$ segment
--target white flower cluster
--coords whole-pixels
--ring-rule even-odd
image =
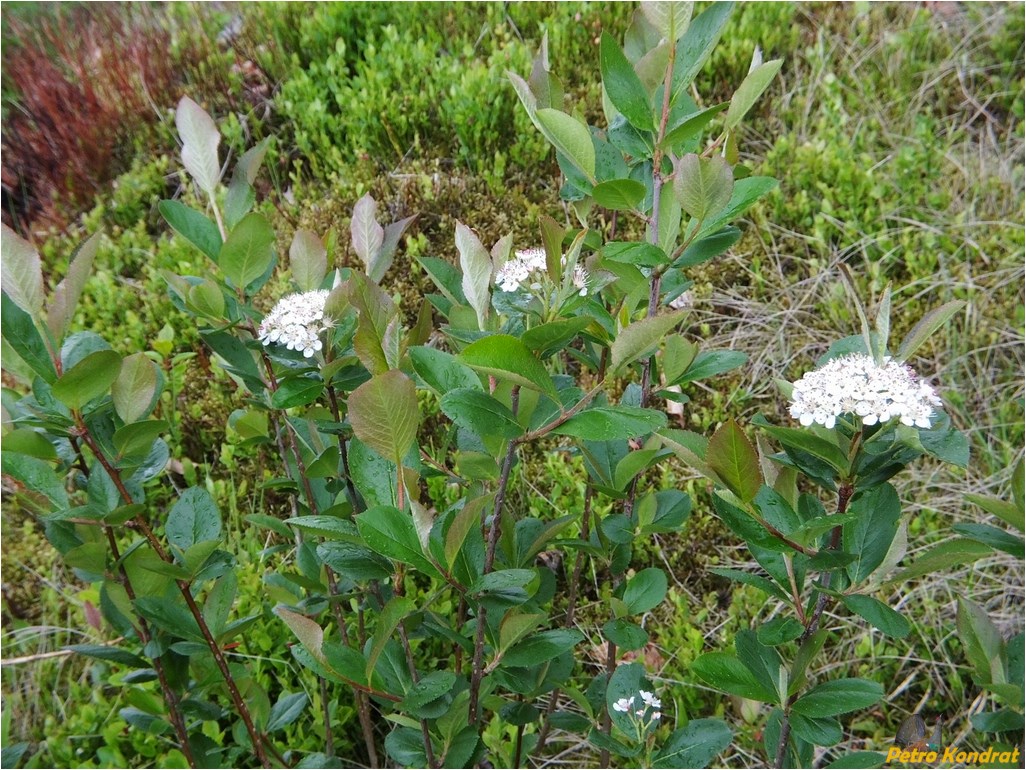
[[[933,388],[921,380],[911,368],[887,358],[882,366],[878,366],[872,357],[862,354],[850,354],[832,360],[818,369],[807,373],[794,384],[790,414],[806,427],[816,422],[831,430],[840,414],[851,413],[858,415],[864,425],[871,426],[897,417],[905,425],[929,429],[931,414],[941,403]]]
[[[260,325],[258,335],[265,346],[274,343],[285,344],[289,350],[302,350],[304,357],[310,358],[323,347],[319,334],[332,327],[332,322],[324,316],[325,302],[329,294],[327,289],[303,293],[291,294],[281,299],[265,317]]]
[[[636,709],[634,707],[636,699],[635,695],[628,698],[620,698],[613,705],[613,710],[623,713],[632,713],[637,717],[641,717],[645,715],[647,709],[652,708],[651,720],[659,720],[661,717],[661,700],[655,697],[654,693],[640,689],[639,695],[644,705]]]
[[[498,269],[495,276],[495,282],[504,292],[513,292],[525,285],[532,289],[537,289],[541,287],[541,279],[547,268],[545,251],[541,248],[533,248],[516,251],[514,258],[509,260]],[[580,265],[576,265],[571,280],[581,296],[585,296],[588,290],[587,286],[589,275],[586,269]]]

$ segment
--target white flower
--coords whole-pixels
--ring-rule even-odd
[[[522,284],[530,282],[530,288],[536,288],[540,286],[537,279],[541,276],[532,274],[544,274],[546,267],[546,258],[544,250],[539,247],[525,250],[517,250],[513,258],[509,260],[498,269],[495,276],[495,282],[503,291],[510,292],[518,290]]]
[[[589,279],[589,272],[581,265],[576,265],[572,277],[572,281],[574,286],[579,289],[579,296],[586,296],[588,292],[587,286]]]
[[[661,700],[655,697],[654,693],[642,690],[639,693],[646,706],[657,709],[661,708]]]
[[[689,308],[694,305],[694,294],[690,291],[685,291],[669,302],[669,308],[676,310],[681,310]]]
[[[942,403],[933,388],[919,379],[918,375],[909,367],[886,358],[882,366],[878,366],[871,357],[863,354],[852,354],[832,360],[818,369],[807,373],[794,384],[790,414],[806,427],[816,423],[832,430],[838,417],[851,412],[859,417],[864,425],[871,426],[897,417],[905,425],[929,429],[931,413]]]
[[[661,713],[658,711],[654,712],[653,711],[652,717],[651,715],[652,720],[659,720],[661,717]]]
[[[629,712],[634,703],[635,699],[632,695],[631,699],[623,698],[616,701],[613,705],[613,710],[624,713]]]
[[[258,336],[265,346],[273,343],[284,344],[290,350],[302,350],[304,357],[310,358],[323,347],[319,336],[322,331],[332,328],[331,319],[324,317],[324,306],[329,293],[326,289],[298,294],[289,295],[281,299],[264,318],[259,327]]]

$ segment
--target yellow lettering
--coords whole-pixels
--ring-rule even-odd
[[[955,761],[955,754],[957,750],[957,746],[949,746],[944,749],[943,757],[942,761],[945,763],[950,763]]]
[[[937,756],[938,756],[936,751],[931,751],[926,754],[925,758],[925,762],[930,764],[934,764],[937,760]]]
[[[1020,749],[1017,747],[1012,751],[1012,756],[1010,761],[1015,762],[1019,762]]]
[[[885,761],[888,763],[892,762],[899,758],[902,752],[901,748],[897,746],[892,746],[889,750]]]

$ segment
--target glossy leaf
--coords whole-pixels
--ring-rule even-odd
[[[714,2],[692,20],[685,34],[677,43],[674,70],[672,74],[672,101],[676,101],[686,90],[705,64],[718,41],[733,8],[733,2]]]
[[[551,431],[556,434],[572,436],[590,441],[606,441],[639,437],[655,431],[666,425],[666,417],[664,413],[654,410],[620,406],[591,408],[579,413]]]
[[[201,487],[191,487],[183,492],[170,511],[165,528],[165,533],[169,542],[184,551],[198,543],[220,539],[221,530],[221,516],[215,501],[207,490]]]
[[[543,108],[536,111],[536,119],[547,139],[553,144],[557,151],[574,164],[594,185],[595,179],[595,151],[588,128],[566,113],[555,109]]]
[[[508,439],[517,437],[524,431],[509,408],[491,396],[479,389],[460,388],[449,392],[441,400],[440,407],[443,413],[464,429],[483,436],[493,435]]]
[[[623,595],[623,601],[631,614],[640,614],[648,611],[659,605],[665,597],[668,585],[666,575],[660,568],[647,568],[639,572],[628,580]]]
[[[636,73],[617,42],[610,34],[602,32],[600,44],[600,64],[603,86],[608,97],[619,112],[625,116],[632,125],[641,130],[652,131],[655,127],[647,90],[641,83]]]
[[[415,387],[412,381],[400,371],[393,370],[372,378],[352,392],[348,400],[349,417],[355,436],[384,457],[398,464],[415,443],[420,416]]]
[[[714,214],[720,212],[729,203],[733,189],[734,182],[732,169],[721,156],[716,155],[706,158],[702,158],[692,152],[680,159],[675,172],[673,187],[678,202],[687,214],[697,220],[704,221]]]
[[[355,517],[357,527],[362,538],[372,550],[390,559],[412,565],[429,574],[436,574],[437,572],[423,554],[419,538],[412,517],[392,506],[380,505],[369,509]]]
[[[41,263],[37,250],[4,223],[0,240],[0,271],[3,290],[20,308],[32,316],[38,317],[43,305],[44,292]]]
[[[725,119],[726,128],[731,130],[736,128],[779,72],[783,62],[780,58],[759,65],[749,73],[733,95]]]
[[[307,292],[319,289],[322,282],[327,272],[327,250],[319,237],[310,230],[300,229],[295,232],[289,252],[291,276],[301,291]]]
[[[611,347],[610,368],[612,372],[616,372],[651,353],[669,331],[679,324],[685,315],[684,310],[646,318],[631,324],[620,331]]]
[[[632,179],[617,179],[601,182],[593,187],[592,194],[596,203],[608,209],[618,211],[626,211],[635,210],[643,200],[647,191],[644,185]]]
[[[856,594],[842,596],[842,603],[852,612],[862,617],[887,636],[898,638],[903,638],[911,632],[911,624],[900,614],[882,602],[872,597]]]
[[[715,472],[725,486],[745,502],[753,500],[759,491],[763,481],[758,455],[754,446],[737,423],[731,419],[722,425],[710,438],[705,460]]]
[[[479,376],[471,369],[451,354],[436,348],[419,346],[409,349],[409,357],[415,371],[425,384],[440,396],[459,388],[482,389]]]
[[[52,390],[54,396],[71,409],[80,409],[83,405],[107,392],[118,376],[122,365],[121,356],[111,350],[98,350],[86,356],[59,377]]]
[[[158,210],[173,230],[199,249],[204,254],[217,264],[222,246],[222,239],[216,224],[203,214],[177,200],[162,200],[158,205]]]
[[[709,766],[717,756],[729,746],[733,737],[730,729],[722,719],[691,719],[686,726],[671,733],[652,758],[652,767],[657,769],[680,768],[704,768]]]
[[[263,215],[256,213],[250,213],[243,218],[232,231],[221,248],[219,264],[225,275],[236,287],[242,289],[265,274],[274,260],[275,233]]]
[[[883,696],[883,687],[879,683],[857,678],[843,678],[818,685],[797,700],[792,707],[793,711],[808,717],[819,718],[835,716],[871,706],[878,702]]]
[[[0,330],[4,339],[35,373],[48,383],[54,383],[58,376],[49,352],[30,314],[17,305],[4,291],[0,307]]]
[[[218,147],[220,140],[220,135],[212,119],[196,102],[186,96],[181,98],[176,111],[175,122],[182,145],[182,159],[185,169],[193,178],[201,189],[209,195],[213,194],[220,180],[220,163],[218,159]]]
[[[721,652],[711,652],[699,656],[692,664],[691,671],[697,676],[715,689],[734,695],[767,703],[775,703],[778,699],[774,691],[766,688],[742,662],[732,654]]]
[[[475,311],[479,329],[486,330],[490,305],[489,285],[492,275],[492,264],[490,255],[473,231],[461,222],[457,222],[455,238],[462,272],[461,290],[466,300]]]
[[[542,364],[521,341],[514,337],[505,334],[487,336],[467,346],[459,356],[459,360],[474,369],[503,380],[534,389],[549,395],[558,400],[558,394],[550,376]]]

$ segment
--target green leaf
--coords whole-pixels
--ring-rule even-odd
[[[778,183],[776,179],[769,177],[751,176],[735,181],[730,201],[724,209],[703,224],[699,233],[699,237],[714,233],[741,215],[759,199],[777,187]]]
[[[966,499],[1020,531],[1026,530],[1026,509],[1018,502],[1009,502],[999,498],[983,496],[976,494],[965,494]],[[1013,484],[1017,481],[1016,475],[1022,477],[1022,468],[1021,464],[1013,471]]]
[[[454,515],[448,529],[445,534],[445,540],[443,552],[447,566],[451,569],[455,564],[466,539],[473,527],[480,527],[483,519],[483,510],[493,502],[493,494],[487,494],[466,501],[462,509]]]
[[[903,638],[911,632],[911,624],[900,614],[879,600],[865,595],[852,594],[841,597],[842,602],[849,610],[865,619],[887,636],[898,638]]]
[[[730,201],[734,183],[732,167],[718,154],[708,158],[702,158],[696,154],[690,153],[680,159],[677,165],[673,186],[677,200],[685,212],[696,220],[703,221],[722,210]]]
[[[843,734],[840,723],[832,717],[813,718],[796,712],[791,715],[790,721],[792,729],[799,738],[816,745],[825,746],[832,746],[842,742]]]
[[[208,491],[201,487],[192,487],[184,491],[170,511],[165,528],[166,537],[172,545],[184,551],[197,543],[218,540],[221,534],[221,517],[217,505]]]
[[[582,171],[593,185],[595,181],[595,150],[588,128],[566,113],[555,109],[545,108],[537,110],[535,115],[537,122],[543,133],[556,150]]]
[[[66,275],[55,288],[49,302],[47,310],[47,325],[54,340],[62,340],[70,323],[74,317],[78,302],[90,274],[100,241],[98,232],[81,244],[71,259]]]
[[[20,454],[46,461],[50,461],[59,459],[55,448],[42,432],[29,428],[20,428],[3,435],[3,451]]]
[[[179,136],[182,142],[182,160],[186,170],[193,178],[203,191],[212,196],[220,180],[220,163],[218,159],[218,147],[220,140],[220,135],[212,119],[195,101],[186,96],[180,100],[176,112],[175,121]]]
[[[757,633],[757,639],[761,644],[772,647],[797,639],[804,631],[804,626],[794,618],[788,617],[777,617],[759,626]]]
[[[459,388],[445,394],[440,403],[441,411],[461,427],[480,436],[488,436],[493,435],[508,439],[515,438],[523,433],[523,429],[509,408],[491,396],[479,389]]]
[[[1004,652],[1005,645],[1000,632],[984,609],[972,602],[959,597],[956,621],[959,637],[962,643],[966,657],[975,671],[975,679],[981,685],[1004,684],[1008,681],[1005,673]]]
[[[271,708],[265,729],[265,733],[272,733],[282,729],[293,723],[302,715],[308,704],[309,699],[305,692],[291,693],[283,691],[275,705]]]
[[[958,538],[940,543],[927,550],[908,567],[896,575],[889,583],[899,583],[914,579],[936,572],[940,572],[956,565],[967,563],[971,563],[992,553],[991,548],[983,543],[962,538]]]
[[[764,592],[777,598],[784,602],[791,602],[786,593],[775,584],[768,579],[759,575],[748,573],[738,570],[726,568],[714,568],[709,571],[715,574],[742,583],[756,587]],[[759,639],[765,644],[770,644],[768,640]]]
[[[56,370],[45,343],[30,315],[16,304],[4,291],[0,306],[0,330],[4,339],[35,373],[48,383],[53,384],[57,378]]]
[[[327,251],[323,242],[314,232],[304,229],[300,229],[295,232],[289,251],[289,264],[292,277],[301,291],[307,292],[319,289],[327,271]]]
[[[688,246],[674,263],[674,267],[681,269],[696,266],[716,257],[725,252],[740,240],[741,230],[735,227],[727,227],[722,230],[702,238],[697,239]]]
[[[225,275],[238,288],[242,289],[265,274],[274,260],[275,233],[265,217],[258,213],[250,213],[241,220],[228,236],[221,249],[219,264]]]
[[[761,64],[749,73],[733,95],[725,119],[725,125],[728,130],[734,130],[779,72],[783,63],[781,59],[777,59]]]
[[[0,240],[0,283],[11,300],[31,316],[38,317],[43,305],[44,292],[41,262],[37,250],[4,223]]]
[[[462,278],[461,288],[466,300],[475,311],[479,329],[484,330],[488,328],[487,324],[490,305],[490,296],[489,287],[492,276],[492,263],[490,255],[473,231],[461,222],[456,221],[455,242],[459,255]]]
[[[458,305],[467,305],[468,301],[463,292],[461,284],[462,276],[459,270],[447,261],[433,257],[416,257],[419,262],[445,297],[451,302]]]
[[[602,253],[605,258],[613,261],[645,267],[663,267],[669,262],[669,258],[662,249],[652,244],[640,242],[609,242],[602,248]]]
[[[415,387],[412,381],[399,370],[393,370],[372,378],[352,392],[348,401],[349,418],[356,436],[382,456],[398,464],[415,443],[420,416]]]
[[[364,194],[354,205],[350,228],[351,232],[351,240],[354,250],[364,263],[366,275],[377,284],[383,277],[389,265],[382,265],[378,263],[377,256],[384,241],[384,230],[376,218],[377,202],[368,194]]]
[[[571,649],[586,638],[581,632],[570,629],[556,629],[533,634],[528,638],[517,643],[508,650],[503,657],[503,664],[508,667],[531,667],[552,659]]]
[[[129,423],[116,430],[113,435],[112,441],[120,459],[128,457],[143,459],[149,453],[155,440],[168,429],[168,423],[163,420],[144,420],[139,422]]]
[[[640,614],[648,611],[659,605],[665,597],[667,589],[667,579],[665,573],[659,568],[647,568],[637,573],[627,582],[623,595],[623,601],[631,614]]]
[[[970,449],[967,437],[960,431],[952,429],[945,430],[919,430],[919,440],[924,450],[929,454],[941,460],[955,465],[962,468],[968,467],[970,456]]]
[[[647,90],[643,85],[615,39],[604,31],[601,36],[600,49],[600,67],[604,89],[610,100],[619,112],[624,115],[631,124],[642,131],[653,131],[655,127]]]
[[[217,225],[206,216],[177,200],[163,200],[158,203],[158,209],[160,213],[173,230],[197,248],[214,262],[218,263],[222,247],[222,240]]]
[[[1021,557],[1026,548],[1023,539],[992,526],[984,524],[963,523],[954,525],[952,529],[957,533],[1014,556]]]
[[[486,336],[467,346],[459,356],[459,360],[476,370],[503,380],[534,389],[551,396],[558,402],[559,398],[555,385],[544,366],[519,339],[504,334]]]
[[[711,652],[699,656],[693,663],[691,669],[693,673],[715,689],[730,694],[767,703],[777,703],[778,697],[774,691],[767,689],[743,663],[733,655],[723,652]]]
[[[728,103],[724,102],[689,115],[677,125],[667,132],[659,146],[665,150],[676,151],[682,145],[697,136],[709,123],[714,117],[728,107]]]
[[[271,396],[271,404],[273,408],[282,410],[310,404],[318,400],[324,393],[324,381],[318,377],[302,375],[289,377],[280,381],[278,386]]]
[[[590,441],[606,441],[639,437],[658,430],[666,425],[666,414],[655,410],[621,406],[594,407],[579,413],[551,431],[555,434],[572,436]]]
[[[681,311],[646,318],[631,324],[620,331],[611,347],[610,372],[614,373],[649,354],[651,354],[666,334],[680,323],[686,313]]]
[[[612,620],[603,625],[602,632],[605,638],[614,644],[623,652],[641,649],[648,643],[649,635],[641,626],[621,618]]]
[[[316,622],[305,616],[287,609],[283,606],[279,605],[273,609],[274,614],[278,615],[290,628],[307,652],[312,656],[314,660],[322,665],[327,665],[322,651],[324,632]]]
[[[418,346],[409,349],[408,353],[414,370],[427,386],[436,392],[439,396],[443,396],[449,392],[461,388],[482,389],[479,376],[471,369],[449,353],[434,348]]]
[[[708,718],[690,720],[686,726],[671,733],[652,759],[652,767],[660,770],[671,768],[707,768],[718,754],[725,750],[731,743],[733,733],[723,720]]]
[[[824,770],[857,770],[875,768],[882,766],[886,761],[886,755],[880,752],[866,751],[856,751],[843,754],[824,766]]]
[[[667,41],[676,42],[687,30],[693,11],[693,2],[674,1],[672,2],[657,2],[645,3],[641,5],[641,11],[646,18]]]
[[[61,510],[67,508],[69,504],[67,492],[61,479],[47,462],[27,455],[13,453],[9,451],[0,452],[2,473],[10,476],[34,493],[42,495],[49,499],[56,509]]]
[[[682,38],[678,41],[672,78],[672,102],[676,102],[701,70],[718,41],[733,8],[733,2],[714,2],[693,20]]]
[[[843,678],[818,685],[797,700],[792,707],[793,711],[808,717],[819,718],[835,716],[868,707],[878,702],[883,696],[883,686],[879,683],[857,678]]]
[[[119,417],[126,423],[136,422],[149,414],[155,406],[158,395],[158,369],[156,364],[143,353],[136,353],[124,358],[120,371],[111,388],[111,393],[115,409]]]
[[[942,327],[958,312],[966,305],[964,301],[952,301],[930,311],[911,329],[899,345],[895,358],[900,362],[904,362],[936,331]]]
[[[417,532],[412,517],[392,506],[383,505],[373,507],[355,517],[358,530],[365,543],[374,551],[393,560],[412,565],[424,572],[433,575],[438,573],[423,554]]]
[[[521,339],[524,345],[540,357],[544,358],[557,352],[565,347],[584,329],[592,323],[592,318],[585,316],[561,319],[541,324],[525,331]]]
[[[98,350],[86,356],[69,370],[65,371],[53,386],[52,392],[55,397],[71,409],[79,409],[88,402],[106,393],[118,376],[122,365],[121,356],[111,350]]]
[[[757,451],[737,423],[731,418],[719,428],[710,439],[705,459],[724,484],[745,503],[754,499],[763,483],[763,479]]]
[[[752,424],[775,438],[783,445],[805,452],[825,462],[839,474],[847,474],[849,463],[847,456],[837,445],[816,435],[810,431],[790,428],[777,427],[770,424],[760,415],[752,420]]]
[[[142,658],[125,650],[112,646],[104,645],[79,644],[75,645],[68,645],[65,649],[92,658],[116,663],[138,669],[148,668],[150,664]]]
[[[842,551],[855,555],[856,559],[846,570],[854,585],[868,577],[883,561],[896,534],[901,514],[901,505],[897,493],[890,484],[886,483],[858,494],[852,499],[848,512],[857,515],[856,521],[843,525]]]
[[[644,185],[632,179],[616,179],[602,182],[593,187],[592,196],[599,205],[607,209],[618,211],[626,211],[635,210],[643,200],[647,191]]]
[[[672,384],[682,384],[703,379],[735,369],[747,362],[747,354],[739,351],[719,350],[699,352],[688,368]]]
[[[376,667],[378,659],[390,639],[403,618],[415,611],[416,607],[413,601],[407,597],[393,596],[380,611],[365,670],[365,677],[369,682]]]

